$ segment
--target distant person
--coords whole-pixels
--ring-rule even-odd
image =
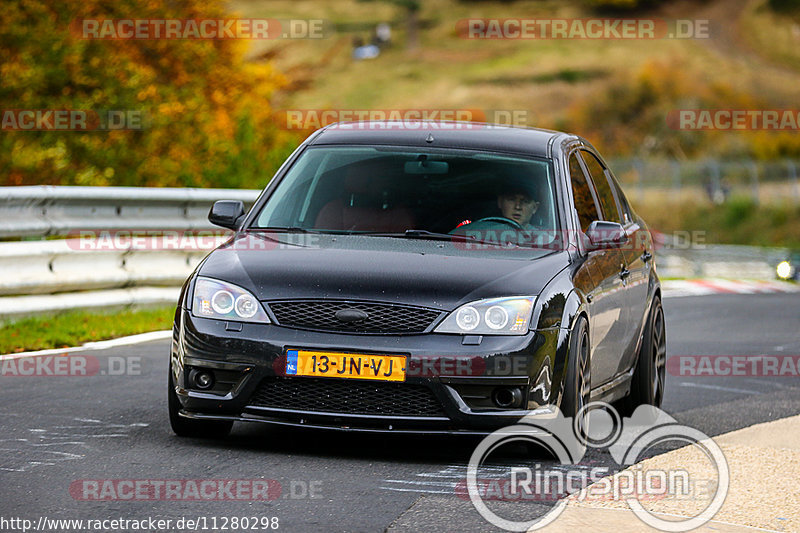
[[[373,41],[373,43],[382,49],[386,47],[390,44],[391,40],[391,28],[389,24],[384,22],[379,24],[378,24],[375,30]]]

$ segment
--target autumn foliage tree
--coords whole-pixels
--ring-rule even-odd
[[[204,39],[85,39],[74,24],[81,19],[231,19],[221,0],[197,0],[104,2],[100,0],[9,0],[0,8],[0,106],[4,109],[136,110],[144,119],[141,130],[95,131],[0,131],[0,181],[5,185],[43,184],[252,187],[262,187],[295,141],[273,123],[270,97],[287,82],[268,62],[253,63],[242,60],[249,42],[235,39],[208,40]]]
[[[712,110],[719,109],[762,110],[778,107],[749,94],[722,83],[709,81],[700,74],[686,66],[686,61],[676,58],[670,61],[647,61],[627,79],[621,79],[607,88],[605,92],[574,102],[557,128],[580,132],[604,153],[627,156],[658,157],[689,159],[701,157],[705,155],[724,158],[744,158],[770,159],[800,156],[800,138],[795,131],[756,131],[738,130],[694,131],[681,129],[677,123],[671,120],[679,110]]]

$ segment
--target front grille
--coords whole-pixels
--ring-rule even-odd
[[[264,378],[250,402],[250,406],[318,412],[384,416],[444,416],[440,403],[429,388],[419,385],[400,383],[362,382],[343,379],[297,378],[276,378]]]
[[[332,301],[296,301],[274,302],[268,304],[276,318],[279,325],[289,327],[337,332],[400,334],[422,333],[441,315],[440,311],[408,306],[375,303]],[[356,323],[342,322],[336,318],[336,312],[347,309],[358,310],[367,314],[367,319]]]

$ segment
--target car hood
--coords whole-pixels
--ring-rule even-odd
[[[344,299],[389,302],[451,310],[463,303],[483,298],[519,295],[538,295],[549,281],[568,264],[568,254],[564,251],[522,249],[487,252],[462,249],[450,242],[379,237],[314,235],[314,245],[293,243],[287,235],[257,236],[241,234],[211,253],[199,268],[199,275],[231,282],[252,292],[261,301],[296,299]]]

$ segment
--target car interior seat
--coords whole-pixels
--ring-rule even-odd
[[[415,218],[412,211],[398,202],[397,188],[393,186],[393,180],[387,176],[385,165],[367,164],[355,164],[346,169],[343,181],[343,194],[325,204],[320,210],[315,220],[315,228],[320,229],[356,231],[399,232],[414,228]]]

